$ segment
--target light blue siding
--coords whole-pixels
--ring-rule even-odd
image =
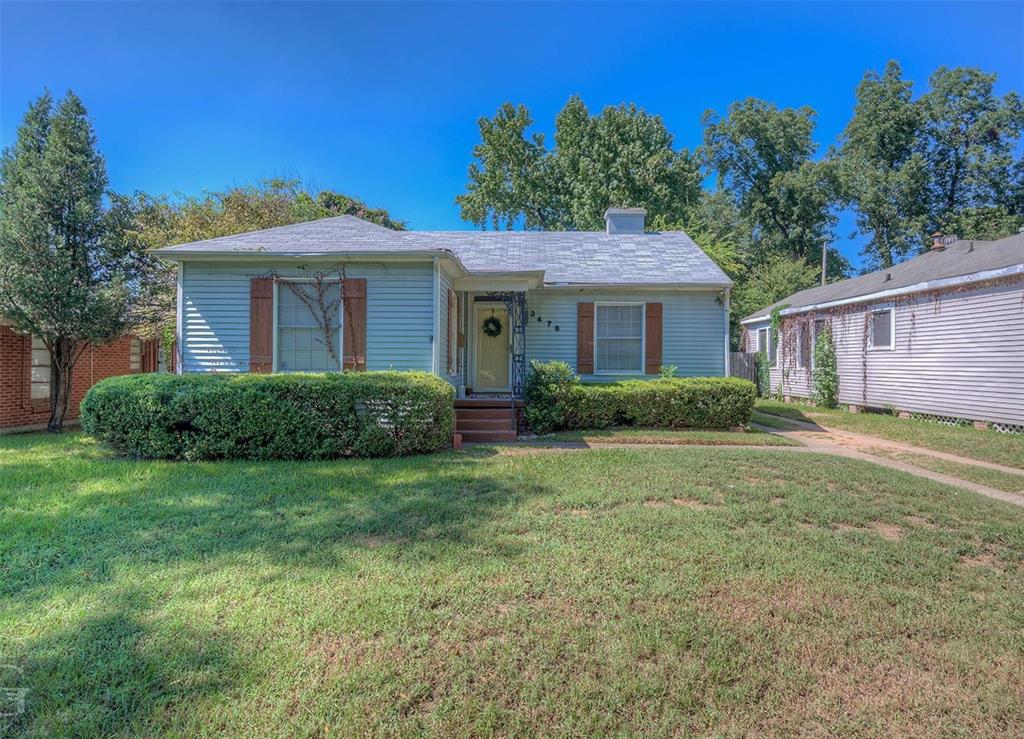
[[[273,271],[285,277],[309,275],[309,271],[299,269],[293,264],[229,264],[188,262],[182,265],[182,367],[184,372],[247,371],[249,366],[250,279]],[[367,279],[367,368],[373,370],[432,370],[434,318],[432,262],[412,263],[347,263],[347,277]]]
[[[721,376],[725,375],[726,327],[725,309],[718,291],[658,291],[541,289],[527,293],[527,308],[530,315],[526,340],[528,359],[544,361],[561,360],[576,368],[577,327],[577,302],[659,302],[663,304],[663,342],[662,365],[677,365],[679,376]],[[638,377],[602,375],[583,375],[583,380],[604,381]]]

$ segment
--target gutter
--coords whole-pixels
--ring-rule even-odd
[[[964,275],[921,282],[901,288],[895,288],[853,297],[789,308],[780,311],[780,316],[786,316],[844,305],[873,302],[919,292],[925,292],[1017,275],[1024,274],[1024,263],[1007,267]],[[770,318],[770,313],[743,319],[740,323],[744,325],[760,322]]]

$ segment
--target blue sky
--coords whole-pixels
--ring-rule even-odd
[[[693,148],[701,142],[700,114],[752,95],[786,106],[812,105],[820,114],[816,138],[824,147],[833,142],[850,115],[855,86],[865,72],[897,58],[921,91],[930,72],[940,65],[973,65],[999,74],[999,92],[1024,89],[1024,3],[900,4],[576,4],[110,3],[0,3],[0,9],[0,145],[9,145],[28,102],[48,86],[57,95],[74,88],[91,112],[114,190],[195,193],[270,176],[291,175],[362,198],[419,228],[467,228],[452,200],[464,187],[479,115],[491,115],[504,100],[527,104],[540,130],[550,134],[554,116],[571,94],[579,93],[591,109],[630,101],[663,116],[678,145]],[[853,223],[844,217],[839,248],[854,260],[859,247],[845,238]]]

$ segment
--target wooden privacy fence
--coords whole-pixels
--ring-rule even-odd
[[[748,352],[730,352],[730,376],[738,377],[749,380],[757,385],[758,379],[757,374],[756,357],[756,353]]]

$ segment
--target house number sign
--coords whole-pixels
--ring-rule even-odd
[[[545,323],[545,319],[544,319],[533,310],[530,310],[530,317],[533,318],[535,317],[538,323]],[[560,331],[560,326],[555,323],[553,327],[556,332]],[[553,322],[550,320],[546,320],[546,326],[551,327]]]

